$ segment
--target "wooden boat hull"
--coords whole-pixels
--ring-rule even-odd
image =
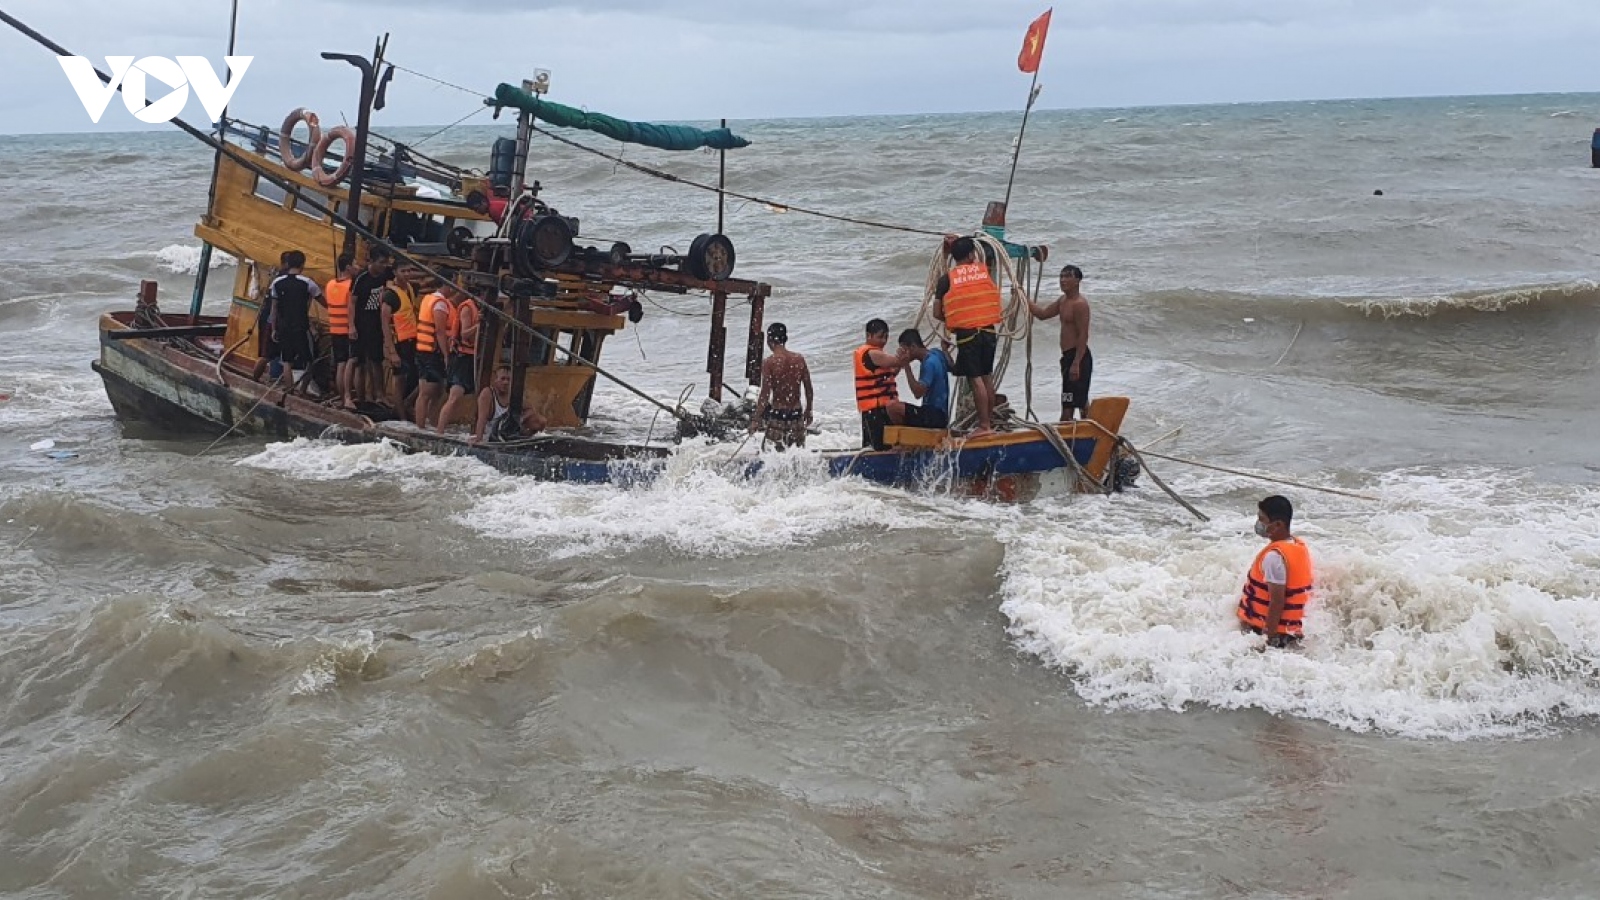
[[[1108,473],[1116,473],[1117,431],[1129,405],[1125,397],[1100,398],[1091,406],[1089,420],[1051,425],[1061,440],[1059,447],[1040,432],[1029,429],[967,439],[953,438],[941,431],[889,427],[885,434],[891,450],[828,454],[829,473],[837,477],[857,476],[878,483],[900,487],[942,489],[1005,500],[1027,500],[1038,492],[1041,476],[1064,469],[1075,475],[1078,471],[1096,483],[1111,487]],[[1071,454],[1071,462],[1062,455],[1062,447]]]
[[[471,445],[457,436],[440,436],[400,425],[375,423],[360,415],[321,404],[260,383],[234,367],[216,365],[217,349],[200,342],[148,339],[114,339],[111,333],[131,331],[128,314],[114,313],[101,317],[101,357],[93,365],[119,418],[176,433],[239,434],[287,440],[300,437],[358,443],[389,441],[410,451],[474,458],[501,471],[553,481],[629,485],[646,483],[660,473],[668,448],[631,445],[558,435],[538,436],[516,443]],[[892,427],[887,432],[894,450],[823,453],[828,474],[912,489],[950,490],[1005,500],[1026,500],[1038,492],[1040,475],[1071,467],[1053,443],[1032,430],[955,441],[942,432]],[[1116,433],[1129,402],[1124,398],[1102,398],[1090,409],[1092,420],[1053,426],[1079,466],[1091,478],[1102,483],[1113,465]],[[195,325],[219,324],[223,319],[203,316]],[[762,468],[758,461],[745,469],[752,476]]]
[[[411,451],[475,458],[501,471],[552,480],[588,483],[631,483],[651,479],[669,450],[562,436],[542,436],[510,444],[471,445],[458,437],[441,436],[376,424],[358,414],[326,406],[255,381],[230,366],[219,367],[204,345],[181,346],[175,342],[144,339],[112,339],[110,333],[129,330],[126,314],[106,314],[100,322],[101,357],[91,366],[101,377],[118,418],[174,433],[239,434],[286,440],[301,437],[363,443],[387,440]],[[225,321],[201,316],[201,325]]]

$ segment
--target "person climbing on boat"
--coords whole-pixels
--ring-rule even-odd
[[[291,250],[282,255],[283,271],[269,286],[268,294],[271,311],[269,320],[272,340],[277,348],[278,360],[291,375],[291,385],[298,385],[315,359],[311,333],[311,302],[321,295],[321,289],[313,280],[303,274],[306,261],[303,251]]]
[[[273,338],[273,295],[270,288],[272,282],[287,269],[285,262],[289,251],[284,251],[280,256],[279,265],[274,269],[269,269],[266,274],[266,287],[259,289],[259,301],[254,329],[257,345],[257,360],[253,367],[251,378],[259,381],[265,373],[274,383],[281,377],[282,369],[278,348]]]
[[[335,377],[335,389],[345,410],[356,410],[353,391],[353,371],[355,366],[351,336],[352,300],[353,283],[360,270],[355,265],[353,255],[345,254],[339,257],[336,264],[337,270],[334,278],[329,280],[323,290],[328,312],[329,330]]]
[[[392,255],[385,247],[370,246],[365,268],[354,281],[351,289],[353,310],[350,335],[353,356],[352,377],[353,392],[362,400],[376,402],[384,390],[383,365],[387,355],[386,329],[382,312],[386,284],[391,276]]]
[[[903,371],[913,395],[920,400],[921,404],[903,404],[902,424],[912,427],[945,430],[949,424],[948,357],[942,348],[929,349],[918,330],[906,329],[898,338],[899,356],[904,366]],[[910,362],[919,362],[920,373],[914,372]]]
[[[1287,498],[1275,495],[1259,501],[1255,533],[1269,542],[1258,554],[1248,573],[1236,612],[1243,631],[1266,637],[1266,646],[1279,648],[1297,644],[1303,637],[1302,624],[1305,610],[1312,598],[1313,574],[1311,554],[1306,544],[1291,533],[1293,506]]]
[[[971,237],[962,237],[952,242],[950,255],[955,264],[936,286],[934,316],[945,323],[953,335],[957,350],[953,374],[969,379],[977,414],[977,428],[968,436],[977,437],[992,433],[994,394],[989,378],[993,371],[998,339],[997,328],[1003,316],[1001,295],[979,253],[977,244]]]
[[[488,215],[498,225],[503,223],[509,203],[509,199],[503,192],[503,188],[495,187],[490,195],[485,195],[482,191],[476,190],[469,192],[465,200],[468,207],[482,215]]]
[[[416,343],[416,359],[419,382],[415,407],[414,420],[419,428],[425,429],[436,419],[445,398],[445,384],[447,379],[450,327],[453,305],[445,296],[443,288],[450,283],[446,280],[439,289],[428,294],[422,300],[418,310],[418,329]]]
[[[787,327],[782,323],[772,323],[767,329],[767,342],[771,355],[763,363],[761,369],[761,388],[749,428],[751,434],[764,427],[766,440],[781,451],[791,446],[804,447],[808,426],[812,423],[814,394],[808,366],[804,356],[787,349]]]
[[[533,408],[524,408],[519,419],[514,423],[510,416],[510,405],[512,382],[512,369],[508,366],[498,366],[495,371],[491,385],[480,392],[477,399],[478,408],[477,419],[470,443],[477,444],[485,441],[498,442],[521,436],[530,436],[542,430],[546,425],[545,419]]]
[[[1045,305],[1029,300],[1030,311],[1035,318],[1041,320],[1060,317],[1061,370],[1063,384],[1061,422],[1074,420],[1076,411],[1086,418],[1093,371],[1093,358],[1089,346],[1090,306],[1079,290],[1084,273],[1077,265],[1067,265],[1061,270],[1059,282],[1062,293],[1055,301]]]
[[[412,264],[398,267],[393,277],[385,287],[383,298],[383,320],[386,326],[386,358],[395,377],[390,390],[390,404],[400,418],[408,419],[412,401],[419,385],[416,354],[418,327],[416,293],[422,270]]]
[[[880,450],[889,449],[884,440],[884,428],[890,424],[899,424],[903,421],[904,405],[897,399],[896,374],[904,364],[900,358],[885,351],[890,330],[883,319],[871,319],[865,326],[866,342],[853,352],[855,394],[862,424],[863,446]]]
[[[451,305],[448,342],[450,349],[447,378],[448,397],[438,416],[437,430],[441,435],[452,420],[456,406],[466,395],[474,393],[476,353],[479,324],[479,313],[475,301],[452,282],[445,282],[442,292]]]

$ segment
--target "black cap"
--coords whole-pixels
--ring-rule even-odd
[[[769,341],[779,344],[786,344],[787,338],[787,327],[782,323],[773,323],[767,329],[767,337]]]

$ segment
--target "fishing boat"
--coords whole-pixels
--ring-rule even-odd
[[[626,122],[550,102],[547,75],[501,87],[485,102],[517,113],[516,137],[496,140],[486,176],[454,167],[370,130],[370,113],[381,106],[388,80],[380,41],[370,58],[323,53],[360,70],[361,93],[357,125],[321,132],[314,114],[294,109],[278,129],[224,118],[214,137],[178,122],[217,151],[206,211],[194,229],[203,249],[187,313],[163,312],[154,282],[144,283],[133,309],[107,312],[100,320],[100,357],[93,365],[119,418],[168,430],[365,442],[387,441],[412,451],[473,457],[500,470],[548,479],[592,483],[643,481],[663,469],[671,444],[610,439],[587,429],[597,378],[609,378],[676,419],[673,437],[743,435],[750,409],[723,403],[729,299],[740,298],[749,308],[743,378],[759,385],[769,284],[733,277],[736,248],[720,227],[693,236],[685,253],[638,254],[620,240],[602,247],[583,244],[579,218],[561,213],[526,172],[529,146],[540,122],[669,150],[714,149],[724,155],[749,143],[727,130]],[[361,258],[380,245],[403,261],[455,280],[483,313],[474,359],[476,383],[483,386],[502,365],[512,371],[509,420],[532,408],[548,425],[538,434],[478,442],[468,436],[473,403],[441,433],[417,429],[391,408],[370,402],[353,411],[316,396],[317,368],[299,383],[272,377],[258,340],[263,296],[286,250],[305,253],[304,274],[320,284],[331,280],[339,254]],[[829,474],[903,486],[940,484],[1006,499],[1031,497],[1042,474],[1066,469],[1080,486],[1109,491],[1130,474],[1117,451],[1126,398],[1101,398],[1083,422],[1031,427],[970,439],[942,431],[891,427],[884,433],[888,449],[825,451],[817,454]],[[605,340],[641,319],[640,290],[704,297],[709,306],[707,407],[694,412],[655,400],[600,365]],[[226,316],[202,315],[212,254],[217,249],[238,260]],[[322,333],[316,349],[325,358],[330,340]]]

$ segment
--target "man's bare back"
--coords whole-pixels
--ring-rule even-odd
[[[763,393],[767,396],[769,408],[779,410],[797,410],[802,408],[801,397],[802,387],[809,379],[809,371],[804,356],[785,349],[776,352],[762,363],[762,379]]]
[[[790,446],[804,446],[807,427],[812,421],[814,393],[807,364],[803,356],[787,349],[787,328],[779,322],[768,327],[768,346],[773,354],[762,363],[761,386],[749,430],[766,429],[767,439],[780,449]]]

